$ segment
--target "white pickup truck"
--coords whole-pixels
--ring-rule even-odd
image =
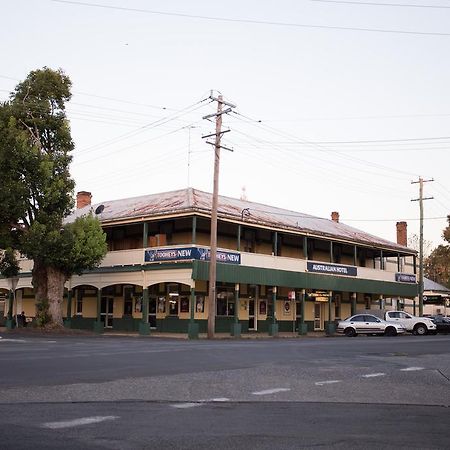
[[[399,324],[403,326],[407,331],[412,333],[416,335],[435,334],[437,333],[436,325],[431,319],[424,317],[419,317],[411,315],[403,311],[386,311],[384,317],[385,320],[389,322],[394,322]]]

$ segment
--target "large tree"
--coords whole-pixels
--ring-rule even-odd
[[[64,218],[70,214],[74,203],[73,195],[74,181],[70,176],[69,167],[72,158],[71,153],[74,147],[65,111],[65,103],[70,100],[71,81],[61,70],[55,71],[48,68],[33,71],[13,91],[8,102],[0,105],[0,170],[2,186],[0,193],[0,248],[12,247],[33,260],[33,283],[36,300],[40,302],[48,300],[52,324],[62,325],[62,301],[64,282],[73,274],[93,267],[99,263],[106,252],[105,237],[97,220],[92,217],[81,218],[72,224],[64,224]],[[77,255],[76,263],[70,263],[64,256],[71,257]],[[91,233],[92,238],[86,238],[85,232]],[[84,244],[80,251],[79,238]]]
[[[427,277],[435,281],[448,287],[450,287],[450,214],[448,220],[449,225],[444,229],[442,237],[448,244],[444,244],[440,245],[432,251],[429,257],[425,261],[425,273]]]

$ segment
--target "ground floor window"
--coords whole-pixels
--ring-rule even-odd
[[[190,303],[189,298],[188,296],[182,296],[180,299],[180,313],[188,313],[189,311],[189,307]]]
[[[169,298],[169,315],[178,315],[178,309],[179,301],[178,297],[173,297],[173,296]]]
[[[125,287],[124,288],[124,315],[132,315],[133,307],[133,287],[131,286],[127,286]]]
[[[77,289],[76,304],[76,306],[75,311],[76,315],[82,315],[83,305],[83,290],[81,289]]]
[[[223,290],[218,292],[216,302],[216,308],[217,316],[234,316],[235,310],[235,298],[234,293],[231,289],[229,290]]]
[[[196,312],[199,313],[203,313],[204,311],[205,303],[205,299],[204,295],[196,295]]]
[[[166,298],[161,296],[159,297],[158,298],[158,313],[165,313],[166,311]]]

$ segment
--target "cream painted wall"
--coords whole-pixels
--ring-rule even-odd
[[[343,303],[341,303],[341,319],[343,320],[351,315],[351,304]]]
[[[84,297],[83,299],[82,312],[82,317],[87,318],[96,318],[97,316],[97,298],[95,297]]]

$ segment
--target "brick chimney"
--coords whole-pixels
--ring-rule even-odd
[[[337,222],[335,223],[339,223],[339,212],[338,212],[335,211],[331,213],[331,217],[332,221]]]
[[[79,192],[78,192],[76,197],[77,209],[79,209],[89,205],[91,205],[91,201],[92,195],[90,192],[85,191],[81,191]]]
[[[398,222],[396,223],[397,237],[397,242],[398,244],[406,247],[407,245],[407,222]]]

